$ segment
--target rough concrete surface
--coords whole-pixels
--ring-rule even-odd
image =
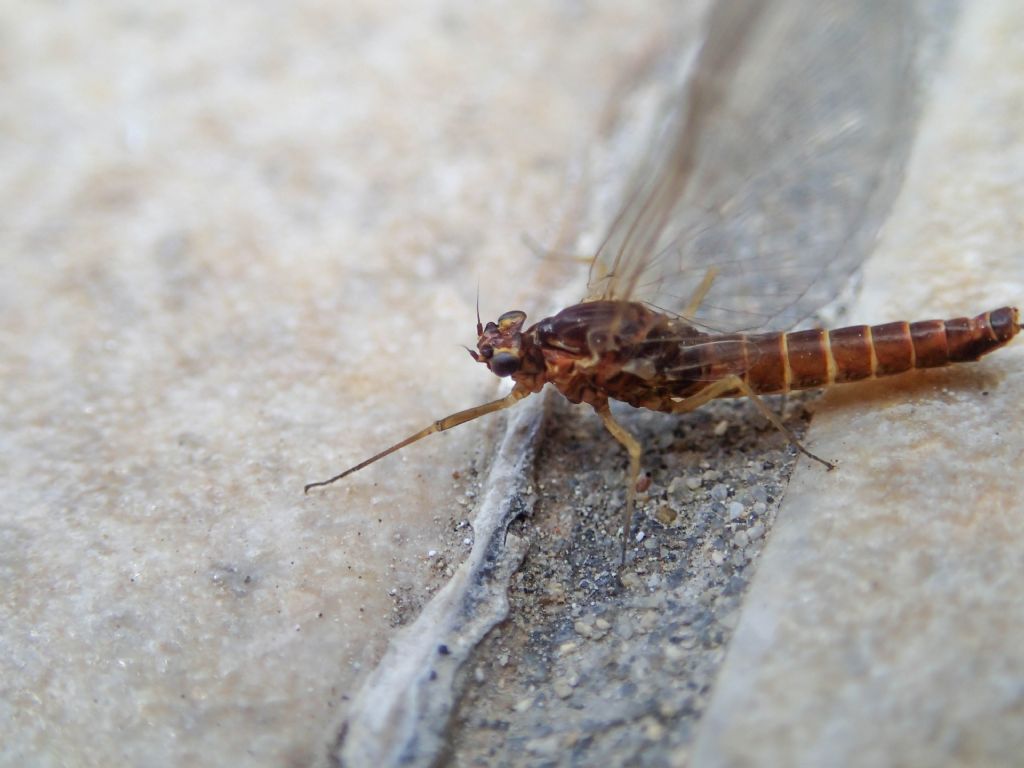
[[[573,296],[581,274],[570,260],[529,252],[521,235],[555,245],[587,187],[585,153],[613,90],[662,41],[668,5],[522,3],[510,9],[457,2],[156,5],[129,1],[98,5],[10,3],[0,8],[0,253],[7,277],[0,286],[0,463],[7,481],[0,519],[0,763],[7,765],[324,765],[356,695],[399,626],[410,623],[475,544],[470,522],[503,422],[492,418],[431,439],[306,499],[301,485],[328,476],[441,416],[495,396],[495,382],[456,345],[472,342],[477,281],[485,320],[516,306],[536,315]],[[618,584],[616,569],[624,457],[593,416],[549,399],[537,472],[523,502],[534,511],[511,529],[530,549],[509,591],[509,615],[454,677],[465,690],[442,760],[458,765],[861,765],[1010,765],[1020,753],[1022,576],[1020,345],[978,364],[787,403],[786,424],[801,433],[812,409],[811,447],[841,464],[832,474],[803,464],[786,492],[792,454],[743,403],[721,403],[685,419],[624,412],[623,421],[643,439],[652,483],[640,505],[631,562]],[[858,321],[954,315],[1016,302],[1024,295],[1024,94],[1024,14],[1009,0],[972,6],[928,112],[909,181],[855,306]]]

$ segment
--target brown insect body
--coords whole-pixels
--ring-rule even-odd
[[[539,392],[549,382],[571,401],[601,408],[611,399],[662,412],[685,412],[694,408],[692,397],[733,376],[749,388],[720,388],[712,397],[776,394],[898,374],[917,368],[928,368],[975,360],[1009,342],[1019,331],[1019,312],[1008,306],[970,318],[852,326],[829,331],[816,329],[786,333],[740,334],[708,334],[682,320],[633,302],[595,301],[574,305],[523,330],[526,317],[521,311],[510,312],[485,327],[473,356],[501,376],[511,376],[522,395]]]

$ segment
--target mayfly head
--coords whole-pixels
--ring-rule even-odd
[[[500,316],[496,322],[489,322],[481,329],[478,323],[479,336],[476,351],[469,350],[470,355],[478,362],[486,364],[491,371],[500,377],[511,376],[519,371],[523,362],[523,336],[522,331],[527,315],[521,311],[515,310],[506,312]]]

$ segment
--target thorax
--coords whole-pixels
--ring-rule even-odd
[[[543,370],[525,371],[516,379],[538,391],[546,381],[551,383],[571,401],[598,405],[610,398],[624,401],[637,406],[657,408],[661,398],[693,387],[671,379],[670,370],[685,354],[685,349],[707,337],[679,318],[659,313],[640,303],[597,301],[577,304],[537,323],[524,334],[538,354],[534,356],[538,365],[542,362]],[[665,389],[670,384],[671,393]]]

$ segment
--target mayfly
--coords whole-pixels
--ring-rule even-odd
[[[1010,341],[1019,331],[1019,311],[1008,306],[968,318],[791,331],[792,327],[824,304],[868,251],[898,187],[914,126],[917,99],[911,4],[797,0],[725,0],[714,5],[665,142],[638,171],[625,202],[591,264],[588,299],[527,327],[524,311],[510,311],[483,325],[477,317],[477,346],[470,356],[515,384],[508,396],[446,417],[328,480],[308,484],[305,490],[335,482],[420,439],[511,406],[550,383],[572,402],[589,404],[630,457],[621,554],[625,557],[641,463],[641,444],[612,417],[609,400],[681,415],[717,398],[746,396],[802,452],[831,468],[803,446],[759,396],[893,375],[911,370],[974,360]]]

